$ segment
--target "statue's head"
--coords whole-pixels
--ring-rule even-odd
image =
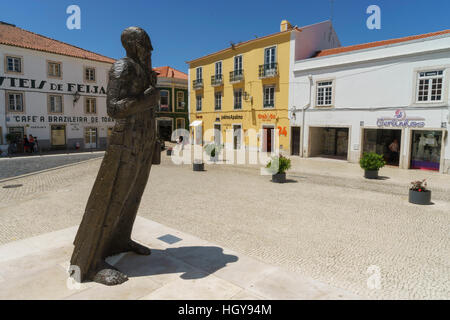
[[[122,44],[126,51],[129,58],[138,59],[142,62],[149,63],[151,68],[151,52],[153,49],[150,38],[146,32],[146,31],[141,28],[137,27],[128,27],[122,32],[121,39]]]

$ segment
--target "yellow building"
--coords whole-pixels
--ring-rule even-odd
[[[228,48],[188,62],[189,66],[189,112],[191,127],[191,134],[197,144],[212,141],[233,145],[236,150],[241,147],[256,148],[260,151],[273,151],[278,142],[280,149],[286,151],[290,150],[289,103],[289,95],[292,64],[297,59],[312,56],[316,51],[335,46],[339,43],[329,21],[303,28],[293,27],[284,19],[280,26],[280,32],[237,44],[233,44]],[[208,129],[216,129],[221,132],[220,136],[204,135]],[[328,32],[331,36],[327,42],[321,39]],[[306,40],[309,46],[298,46],[297,44]],[[227,136],[225,131],[233,132],[232,136]]]

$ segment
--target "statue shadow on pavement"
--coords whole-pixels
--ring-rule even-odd
[[[164,250],[152,249],[152,253],[148,256],[138,255],[131,252],[125,254],[118,262],[114,264],[114,267],[126,274],[129,278],[161,275],[175,273],[181,273],[180,278],[188,280],[191,279],[198,279],[203,278],[227,266],[228,263],[232,263],[238,261],[238,257],[234,255],[223,254],[223,248],[212,246],[185,246],[187,247],[168,248]]]

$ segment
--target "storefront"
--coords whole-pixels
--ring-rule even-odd
[[[438,171],[440,170],[441,155],[442,151],[443,133],[442,131],[414,130],[412,131],[411,162],[411,169],[416,169]]]
[[[385,160],[388,165],[399,166],[400,155],[402,136],[402,129],[364,129],[363,152],[374,152],[383,155]]]
[[[310,127],[310,151],[309,153],[311,157],[325,157],[344,160],[347,160],[348,155],[349,137],[349,128],[331,127]]]
[[[13,26],[0,23],[0,31],[8,41],[8,45],[0,44],[0,57],[5,63],[0,64],[0,125],[2,137],[0,149],[4,152],[20,153],[24,152],[24,136],[33,136],[37,141],[38,151],[60,149],[106,149],[108,134],[115,122],[106,112],[106,90],[109,71],[115,60],[48,38],[30,32]],[[43,50],[41,44],[46,43],[47,48]],[[24,38],[29,40],[25,47]]]
[[[156,118],[157,126],[157,132],[159,137],[165,141],[171,141],[171,138],[173,130],[173,119],[169,118],[158,118],[157,120]]]

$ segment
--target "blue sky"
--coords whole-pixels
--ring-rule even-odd
[[[118,59],[125,54],[120,42],[120,33],[126,27],[133,25],[141,26],[149,33],[155,50],[153,54],[153,66],[169,65],[187,73],[186,61],[228,47],[231,41],[236,43],[279,31],[279,25],[282,19],[288,19],[293,25],[304,26],[330,19],[330,0],[237,0],[218,1],[212,0],[165,0],[108,0],[15,0],[2,3],[0,20],[15,24],[19,27],[96,52]],[[334,0],[333,23],[342,45],[349,45],[436,31],[450,29],[450,0]],[[67,30],[66,25],[66,9],[71,3],[81,7],[81,30]],[[369,30],[366,26],[366,8],[373,3],[381,7],[381,30]]]

